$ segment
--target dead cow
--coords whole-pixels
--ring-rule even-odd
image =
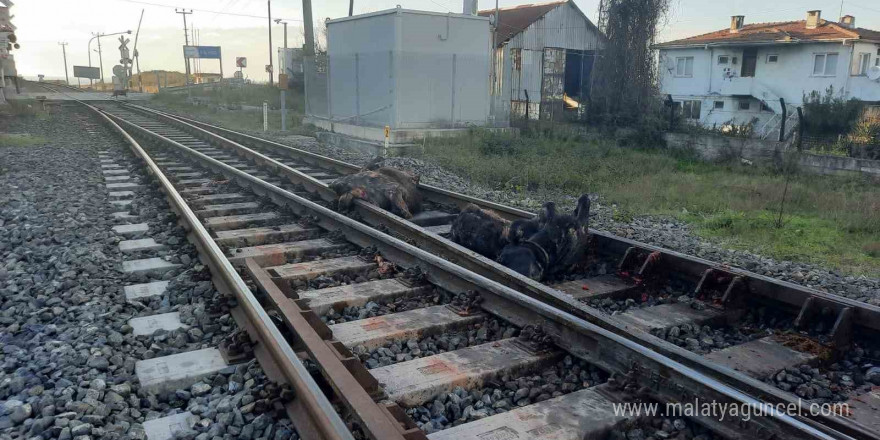
[[[454,220],[451,229],[451,237],[452,241],[494,260],[507,243],[506,232],[511,223],[490,210],[484,210],[473,204],[468,204]]]
[[[499,216],[495,211],[482,209],[472,203],[466,206],[452,224],[451,231],[451,237],[452,241],[491,259],[496,259],[504,247],[511,243],[517,243],[525,237],[526,238],[537,232],[547,219],[555,215],[555,206],[552,202],[548,202],[535,218],[529,219],[519,219],[511,222]]]
[[[421,208],[422,198],[417,188],[419,177],[404,171],[388,167],[380,167],[375,170],[364,169],[354,174],[343,176],[335,180],[330,184],[330,188],[337,194],[339,210],[349,210],[355,199],[361,199],[400,216],[408,219],[412,218],[414,212],[419,212]]]
[[[497,262],[521,274],[540,281],[551,275],[569,270],[574,266],[582,261],[585,254],[589,238],[589,221],[590,201],[587,195],[582,195],[572,215],[554,215],[547,219],[537,232],[517,243],[510,243],[502,250]]]

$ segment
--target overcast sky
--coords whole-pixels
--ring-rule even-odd
[[[87,45],[93,31],[108,33],[136,29],[142,8],[144,15],[138,44],[141,71],[159,69],[183,71],[182,46],[184,41],[182,16],[175,13],[175,7],[193,9],[193,15],[187,15],[187,25],[199,30],[200,44],[222,46],[224,75],[231,76],[236,56],[247,56],[249,66],[243,73],[252,79],[263,81],[269,79],[263,69],[269,57],[267,6],[266,0],[14,0],[12,11],[21,49],[14,51],[19,73],[31,78],[43,73],[49,78],[63,78],[64,70],[60,41],[67,42],[68,65],[88,65]],[[803,19],[808,9],[821,9],[823,18],[834,20],[839,18],[841,1],[807,0],[739,0],[733,1],[673,0],[668,22],[662,28],[659,40],[664,41],[728,27],[730,15],[745,15],[746,23]],[[461,0],[355,0],[355,14],[392,8],[399,4],[404,8],[447,12],[461,12]],[[302,44],[301,0],[274,0],[272,4],[272,17],[288,20],[289,46],[294,47]],[[880,3],[875,0],[848,1],[843,2],[843,14],[855,15],[857,26],[880,30]],[[313,17],[316,21],[347,16],[348,0],[313,0]],[[112,66],[118,62],[117,37],[105,37],[101,39],[104,57],[105,78],[110,79]],[[595,22],[599,0],[574,0],[577,5]],[[201,71],[219,73],[219,63],[215,60],[202,60]],[[282,26],[272,24],[273,46],[282,47]],[[532,2],[528,0],[499,0],[502,7]],[[480,10],[495,7],[492,0],[480,0]],[[99,66],[97,53],[92,53],[92,65]],[[98,49],[95,39],[91,49]]]

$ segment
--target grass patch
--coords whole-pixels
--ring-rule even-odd
[[[35,136],[28,134],[14,134],[0,133],[0,147],[25,147],[47,143],[47,139],[40,136]]]
[[[189,92],[163,92],[154,96],[152,100],[154,104],[173,112],[235,130],[244,130],[259,131],[263,129],[262,103],[266,101],[269,105],[269,130],[281,130],[280,90],[266,85],[250,84],[239,88],[219,88],[214,90],[200,89]],[[304,99],[301,93],[289,89],[286,97],[288,134],[315,134],[311,128],[303,126],[301,122],[304,115]]]
[[[880,258],[874,248],[865,248],[866,243],[880,242],[880,187],[866,178],[796,174],[791,177],[785,208],[784,226],[776,229],[774,221],[782,196],[785,178],[771,169],[737,164],[716,164],[699,161],[691,154],[660,149],[619,147],[612,140],[536,133],[515,136],[476,130],[463,138],[429,138],[421,156],[495,189],[519,191],[558,190],[574,195],[587,192],[600,194],[608,202],[617,204],[612,217],[623,222],[637,215],[670,215],[695,225],[699,233],[730,243],[731,247],[750,250],[774,257],[826,265],[853,273],[880,274]]]
[[[681,218],[695,225],[703,235],[716,238],[728,248],[747,250],[779,259],[801,261],[847,269],[854,273],[878,273],[878,262],[880,262],[880,248],[873,251],[867,246],[859,247],[858,243],[863,243],[877,237],[869,233],[853,232],[840,228],[832,221],[804,215],[796,215],[785,217],[786,224],[781,228],[775,228],[777,213],[765,211],[745,212],[726,211],[708,215],[685,214]]]

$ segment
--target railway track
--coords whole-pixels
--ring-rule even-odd
[[[408,222],[367,204],[357,205],[357,216],[365,223],[382,228],[448,260],[635,341],[731,385],[776,403],[797,403],[799,398],[813,399],[817,394],[794,383],[790,394],[764,382],[768,377],[803,364],[834,365],[829,359],[845,360],[852,346],[870,347],[877,334],[880,308],[641,243],[594,230],[596,260],[605,263],[605,270],[570,275],[568,279],[548,285],[538,284],[445,239],[452,217],[435,216],[444,220],[426,223],[421,218]],[[282,177],[297,183],[327,202],[336,197],[325,185],[334,176],[359,171],[356,166],[263,139],[146,108],[136,108],[197,136],[252,160],[273,166]],[[441,209],[452,213],[470,203],[492,209],[508,219],[529,218],[534,214],[420,184],[423,195]],[[876,430],[878,423],[872,416],[879,403],[866,392],[850,402],[856,414],[850,419],[820,420],[844,431],[862,434]],[[785,334],[789,328],[808,332],[809,336]],[[872,361],[872,356],[856,357],[855,362]]]
[[[26,81],[26,80],[22,82],[26,85],[32,85],[36,87],[41,88],[50,92],[55,93],[63,93],[67,92],[74,93],[83,93],[84,91],[80,88],[68,85],[63,84],[49,83],[44,83],[32,81]]]
[[[421,185],[432,208],[408,222],[365,203],[356,204],[360,223],[326,208],[333,196],[325,185],[337,176],[358,170],[352,165],[252,137],[135,106],[104,106],[100,115],[122,132],[162,185],[222,290],[237,297],[242,306],[237,318],[258,342],[257,357],[268,372],[274,370],[298,392],[291,414],[300,432],[319,438],[349,438],[351,424],[369,438],[441,438],[511,438],[518,433],[552,433],[558,438],[593,436],[628,422],[609,412],[612,404],[646,399],[661,402],[685,402],[693,398],[731,404],[792,403],[795,398],[758,380],[757,365],[767,370],[814,361],[784,340],[761,338],[701,355],[666,341],[671,330],[735,322],[754,301],[771,304],[774,310],[795,310],[799,326],[833,318],[832,332],[816,338],[833,342],[832,348],[843,353],[854,331],[871,330],[872,310],[834,297],[595,231],[595,267],[606,266],[605,274],[576,274],[551,286],[524,278],[443,238],[458,208],[470,202],[494,209],[508,218],[527,218],[529,213]],[[694,416],[693,420],[721,438],[874,438],[870,428],[836,415],[792,417],[774,414],[747,421]],[[333,401],[340,404],[342,416],[328,410],[330,403],[306,373],[299,356],[314,361]],[[447,420],[457,412],[449,402],[469,398],[480,401],[465,408],[478,416]],[[575,378],[562,384],[541,382],[576,366]],[[612,316],[601,311],[619,303],[632,305],[636,297],[642,305]],[[666,302],[661,292],[694,289],[678,302]],[[749,362],[764,355],[765,363]],[[802,298],[801,308],[791,306]]]

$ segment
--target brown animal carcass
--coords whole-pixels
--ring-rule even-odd
[[[412,218],[413,213],[421,211],[422,198],[417,187],[419,178],[405,171],[387,167],[381,167],[374,170],[364,169],[357,173],[340,177],[332,182],[329,186],[337,194],[339,210],[349,210],[355,199],[361,199],[400,216],[408,219]]]

